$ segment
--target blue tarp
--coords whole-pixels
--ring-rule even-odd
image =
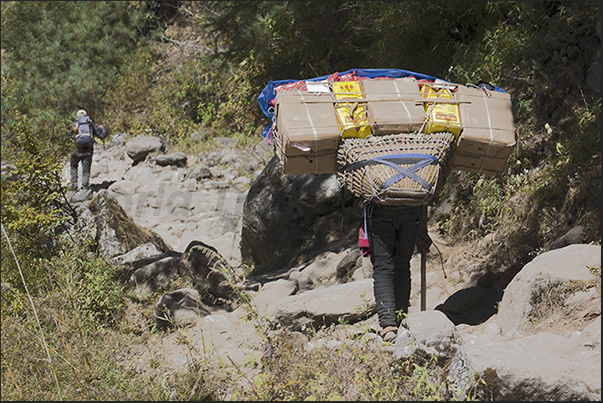
[[[337,74],[341,76],[355,72],[355,76],[370,78],[382,77],[399,78],[411,76],[419,80],[434,81],[438,78],[431,76],[406,70],[396,69],[351,69]],[[274,109],[270,103],[276,96],[276,92],[275,88],[281,85],[296,82],[301,80],[289,79],[284,80],[270,81],[262,91],[257,99],[261,109],[266,116],[270,119],[271,123],[263,130],[263,137],[266,138],[271,129],[274,117]],[[305,81],[325,81],[331,74],[313,78],[303,80]],[[505,92],[502,88],[494,86],[497,91]],[[437,79],[445,82],[449,82],[448,80]]]

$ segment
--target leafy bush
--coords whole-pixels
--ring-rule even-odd
[[[2,33],[3,65],[19,83],[16,95],[23,100],[25,113],[37,115],[42,111],[52,112],[56,116],[64,119],[80,108],[85,109],[100,121],[112,101],[106,97],[106,86],[112,82],[119,68],[136,48],[138,40],[144,35],[150,35],[154,28],[161,28],[156,17],[149,15],[148,7],[156,7],[156,2],[129,2],[125,1],[71,2],[56,1],[46,2],[21,2],[11,1],[2,3]]]
[[[11,164],[12,170],[9,174],[3,174],[1,185],[2,197],[2,229],[11,235],[14,250],[19,258],[26,257],[24,267],[29,260],[52,255],[53,250],[50,244],[61,224],[70,219],[74,218],[72,209],[67,202],[61,180],[62,159],[61,155],[67,146],[53,130],[46,134],[40,127],[33,126],[32,119],[22,113],[13,90],[14,83],[3,73],[2,78],[2,149],[3,163]],[[17,273],[11,259],[2,259],[3,282],[17,280]],[[12,256],[7,244],[3,243],[3,256]]]

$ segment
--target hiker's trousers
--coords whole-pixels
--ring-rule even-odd
[[[82,186],[85,187],[89,185],[90,174],[93,155],[92,153],[87,154],[83,154],[76,152],[71,153],[70,162],[71,184],[72,191],[78,189],[78,167],[81,160],[82,167]]]
[[[370,256],[373,267],[374,293],[379,324],[383,328],[390,326],[399,326],[401,318],[396,314],[400,311],[407,314],[410,297],[411,283],[410,263],[417,239],[421,210],[421,206],[409,207],[396,207],[386,206],[370,203],[367,207],[367,223],[369,238]]]

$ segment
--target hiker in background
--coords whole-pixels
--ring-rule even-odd
[[[89,187],[90,173],[94,148],[94,136],[102,140],[107,136],[107,130],[102,124],[98,125],[92,121],[85,110],[81,109],[76,112],[77,119],[73,125],[73,130],[75,137],[75,146],[71,154],[70,160],[71,180],[71,189],[75,192],[78,188],[78,170],[80,161],[82,166],[82,187]]]
[[[419,253],[428,251],[432,243],[427,230],[427,219],[426,214],[422,214],[422,206],[398,207],[387,206],[369,201],[365,207],[371,262],[373,266],[374,294],[380,329],[379,334],[385,342],[391,341],[397,336],[397,331],[404,314],[408,313],[411,285],[410,261],[416,244]]]

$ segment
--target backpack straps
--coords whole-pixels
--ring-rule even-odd
[[[90,118],[86,115],[83,115],[78,117],[77,124],[77,131],[79,135],[93,136],[94,135],[94,131],[93,124]]]

